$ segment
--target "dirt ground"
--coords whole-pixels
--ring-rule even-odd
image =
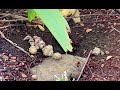
[[[111,9],[106,10],[104,9],[80,9],[81,15],[81,19],[84,24],[84,26],[79,26],[81,25],[75,24],[72,20],[68,21],[72,31],[70,37],[73,42],[73,52],[69,53],[70,54],[85,57],[89,54],[90,50],[93,50],[95,46],[96,47],[100,48],[103,52],[109,52],[108,54],[100,55],[94,56],[96,55],[91,55],[86,66],[82,75],[79,81],[120,81],[120,30],[120,15],[113,10]],[[4,56],[8,58],[6,59],[7,58],[0,59],[0,80],[3,81],[30,81],[34,78],[32,78],[33,74],[30,72],[30,68],[40,63],[46,58],[42,53],[42,51],[38,51],[38,52],[35,56],[34,60],[29,57],[2,38],[0,38],[0,57]],[[28,42],[23,40],[23,38],[27,35],[32,35],[30,36],[36,35],[41,37],[46,43],[46,44],[50,44],[53,46],[54,50],[61,53],[65,53],[57,42],[51,34],[47,29],[43,32],[39,30],[41,29],[35,28],[30,24],[30,22],[28,26],[28,21],[24,20],[15,21],[6,21],[8,20],[15,20],[12,15],[16,14],[17,15],[26,17],[27,16],[25,10],[21,9],[1,9],[0,11],[0,30],[4,33],[7,38],[11,40],[19,46],[23,48],[27,51],[28,51],[29,46]],[[111,56],[113,57],[107,60],[106,61],[107,56]],[[92,31],[88,32],[85,31],[88,29],[92,29]],[[4,28],[4,27],[9,25],[9,27]],[[1,21],[1,20],[6,20],[5,22]],[[7,14],[12,14],[10,15],[5,15]]]

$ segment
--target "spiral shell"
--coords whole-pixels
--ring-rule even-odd
[[[52,57],[53,58],[56,60],[58,60],[62,58],[62,55],[58,52],[56,53],[54,53]]]
[[[29,48],[29,52],[32,54],[36,54],[37,52],[37,48],[34,46],[32,46]]]
[[[47,56],[53,56],[53,47],[50,45],[45,46],[42,50],[44,55]]]

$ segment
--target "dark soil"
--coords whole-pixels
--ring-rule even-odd
[[[72,31],[70,35],[71,40],[72,38],[73,44],[73,52],[69,53],[70,54],[85,57],[89,54],[90,50],[93,50],[95,46],[96,47],[100,48],[103,52],[107,51],[111,52],[109,54],[99,55],[95,56],[91,55],[82,75],[80,79],[80,81],[120,81],[120,33],[118,32],[120,28],[120,24],[118,25],[114,23],[119,23],[120,19],[120,15],[110,15],[112,16],[106,15],[89,15],[87,16],[81,16],[81,19],[84,24],[84,26],[79,26],[81,25],[75,24],[71,19],[69,22]],[[0,79],[1,81],[5,80],[10,81],[16,80],[14,81],[21,81],[25,80],[27,81],[32,80],[32,74],[29,70],[31,66],[32,67],[40,63],[46,58],[42,53],[42,51],[38,51],[38,53],[36,54],[34,59],[32,59],[6,41],[4,39],[0,38]],[[29,44],[28,42],[23,40],[24,37],[29,34],[29,35],[33,36],[34,35],[40,36],[46,43],[46,44],[50,44],[54,47],[54,51],[56,52],[65,53],[57,42],[51,34],[47,29],[44,32],[37,28],[35,28],[31,26],[27,26],[28,21],[21,21],[17,22],[0,22],[0,27],[6,26],[11,24],[17,26],[14,26],[2,29],[1,30],[5,35],[7,38],[11,40],[19,46],[23,48],[28,52]],[[80,9],[81,15],[92,14],[118,14],[115,12],[111,9],[107,10],[103,9]],[[5,9],[7,10],[2,9],[1,11],[0,9],[0,14],[6,14],[8,13],[15,14],[26,17],[26,15],[25,10],[21,9],[16,9],[10,10],[12,9]],[[14,18],[9,16],[0,15],[0,19],[2,20],[4,19],[9,20],[13,19],[14,21]],[[85,29],[92,29],[92,31],[87,33]],[[108,56],[114,56],[108,60],[106,60],[107,55]],[[8,59],[6,60],[2,57],[5,56],[3,55],[8,56]],[[118,30],[118,31],[112,29],[111,26],[112,26]],[[15,61],[10,57],[16,57]]]

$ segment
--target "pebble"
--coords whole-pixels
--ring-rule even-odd
[[[13,56],[13,57],[10,58],[14,60],[17,58]]]
[[[104,67],[104,64],[101,64],[101,67]]]
[[[21,65],[25,65],[23,61],[21,64]]]
[[[0,54],[0,57],[3,57],[3,54]]]
[[[11,55],[13,54],[9,54],[9,57],[13,56]]]
[[[10,60],[15,63],[17,61],[15,60]]]
[[[110,54],[110,52],[109,51],[105,51],[106,54]]]
[[[92,31],[92,29],[87,29],[86,31],[87,33]]]
[[[101,53],[101,55],[104,55],[105,54],[102,50]]]
[[[34,80],[37,80],[37,75],[32,75],[32,79]]]
[[[2,75],[1,77],[0,75],[0,81],[4,80],[3,79]]]
[[[104,62],[104,59],[101,59],[102,62]]]
[[[0,60],[1,61],[2,61],[1,57]]]
[[[3,60],[7,61],[9,58],[7,55],[4,55],[2,56]]]
[[[8,81],[9,77],[10,76],[5,76],[5,80],[6,78]]]
[[[97,55],[99,55],[101,52],[100,48],[95,47],[92,52],[92,54]]]
[[[19,70],[19,68],[15,68],[15,70]]]
[[[27,76],[26,74],[22,73],[21,72],[21,76],[24,78],[28,77]]]

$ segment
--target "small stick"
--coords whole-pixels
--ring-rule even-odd
[[[85,63],[83,66],[83,67],[79,75],[79,76],[76,81],[78,81],[80,78],[86,65],[90,56],[92,52],[92,49],[89,53]]]
[[[112,26],[111,27],[111,28],[119,33],[120,33],[120,31],[115,28]]]
[[[120,15],[120,14],[83,14],[85,15],[75,16],[66,17],[66,19],[71,18],[75,18],[88,16],[111,16]]]
[[[6,38],[4,34],[0,31],[1,38],[3,38],[10,43],[15,47],[17,48],[28,55],[29,57],[30,55],[30,54],[22,48],[16,45],[18,44],[14,43],[10,40]]]

